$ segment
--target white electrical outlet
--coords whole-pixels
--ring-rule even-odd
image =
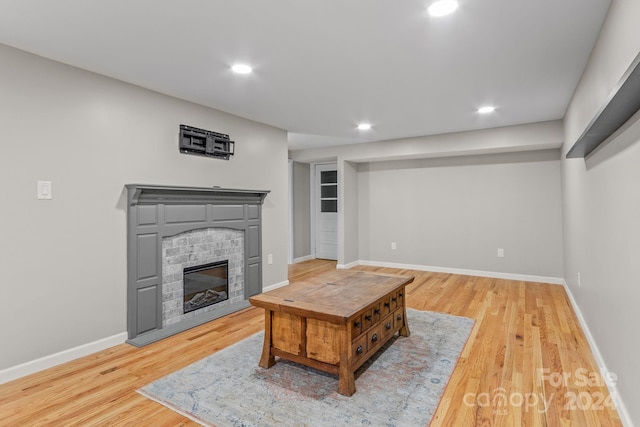
[[[273,254],[268,254],[268,263],[269,265],[273,264]]]
[[[502,258],[503,256],[504,258],[504,249],[502,248],[498,248],[497,251],[497,256]]]
[[[579,287],[581,287],[581,273],[578,272],[577,276],[578,286]]]
[[[391,248],[392,250],[396,250],[397,248],[396,242],[391,242]]]

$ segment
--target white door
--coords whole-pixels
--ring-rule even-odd
[[[315,182],[316,188],[315,196],[316,200],[315,206],[316,214],[316,258],[337,260],[337,229],[338,195],[338,188],[337,169],[336,164],[324,164],[316,166]]]

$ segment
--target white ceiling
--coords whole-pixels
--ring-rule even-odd
[[[0,42],[52,59],[288,130],[291,149],[444,133],[558,119],[562,118],[590,53],[611,0],[459,0],[460,7],[454,14],[435,19],[425,12],[432,0],[55,0],[0,0]],[[254,73],[246,76],[234,75],[228,67],[235,62],[246,62],[254,66]],[[498,107],[494,114],[482,117],[475,110],[486,103]],[[355,126],[364,120],[374,125],[370,132],[358,131]]]

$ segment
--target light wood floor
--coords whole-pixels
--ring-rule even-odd
[[[412,308],[442,312],[476,319],[476,324],[455,369],[433,421],[434,426],[502,425],[507,426],[621,426],[618,415],[608,402],[609,395],[606,386],[599,381],[597,367],[562,286],[466,276],[370,267],[357,267],[364,270],[415,275],[416,279],[407,289],[407,303]],[[263,309],[250,308],[139,349],[125,344],[0,386],[0,426],[70,426],[75,425],[189,426],[197,424],[136,393],[136,389],[255,333],[263,328]],[[291,266],[288,275],[292,281],[335,267],[335,262],[313,260]]]

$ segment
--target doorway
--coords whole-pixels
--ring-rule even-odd
[[[337,237],[338,211],[339,207],[338,202],[338,186],[337,165],[335,164],[321,164],[315,165],[315,209],[315,257],[322,259],[337,260]]]

